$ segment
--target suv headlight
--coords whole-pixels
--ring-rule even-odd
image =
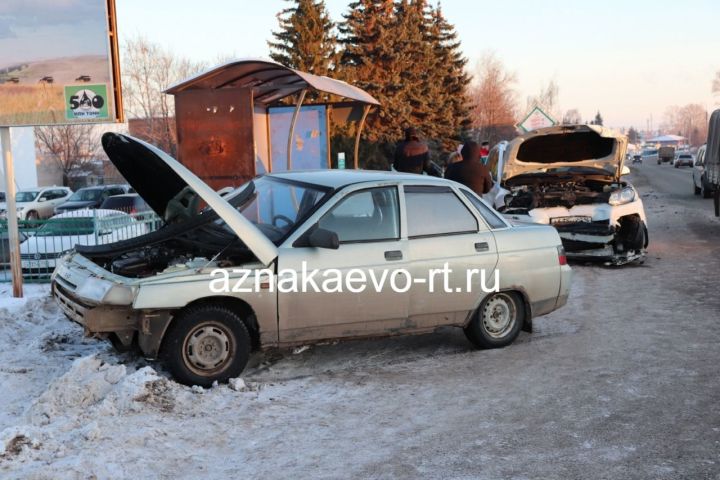
[[[621,205],[629,203],[635,200],[636,195],[635,190],[631,187],[625,187],[621,189],[613,191],[610,196],[608,203],[611,205]]]

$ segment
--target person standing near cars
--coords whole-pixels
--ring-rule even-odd
[[[396,171],[408,173],[422,174],[424,171],[430,173],[431,169],[428,145],[420,139],[417,129],[413,127],[410,127],[405,130],[405,139],[397,145],[394,157],[393,166]]]
[[[480,160],[481,148],[475,141],[469,141],[463,145],[461,152],[462,161],[449,165],[444,177],[457,182],[466,186],[479,195],[483,195],[491,190],[493,183],[489,170]]]

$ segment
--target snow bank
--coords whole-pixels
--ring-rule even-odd
[[[58,419],[76,418],[81,419],[89,414],[114,415],[140,410],[143,405],[151,404],[167,410],[172,403],[166,394],[169,388],[165,388],[167,381],[158,376],[151,367],[145,367],[129,374],[125,365],[111,365],[104,362],[94,354],[74,361],[69,371],[54,381],[42,395],[33,403],[28,412],[33,425],[46,425]]]

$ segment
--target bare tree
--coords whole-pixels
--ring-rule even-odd
[[[666,109],[663,127],[665,131],[685,137],[691,145],[698,146],[705,142],[707,137],[708,123],[708,115],[706,110],[701,104],[688,104],[682,107],[676,106],[671,106]]]
[[[98,150],[100,144],[97,132],[94,125],[86,124],[35,127],[36,142],[40,150],[50,159],[54,162],[62,173],[64,186],[68,186],[71,173],[89,166],[97,158]]]
[[[123,46],[122,64],[124,104],[131,122],[137,118],[137,134],[175,157],[177,153],[177,138],[174,126],[174,99],[162,92],[168,87],[192,75],[205,68],[204,64],[180,57],[143,37],[137,37],[127,41]]]
[[[545,113],[554,117],[556,121],[560,118],[559,101],[559,87],[555,81],[551,79],[546,86],[542,86],[540,91],[537,95],[529,96],[527,100],[527,112],[529,112],[536,107],[540,107]]]
[[[567,110],[562,119],[562,124],[582,124],[582,117],[577,109],[571,109]]]
[[[478,132],[478,139],[482,141],[488,141],[492,144],[502,140],[512,138],[515,134],[515,124],[517,120],[517,101],[514,86],[517,80],[515,73],[507,71],[502,62],[492,53],[486,53],[477,64],[475,75],[469,91],[472,107],[471,111],[472,125]]]

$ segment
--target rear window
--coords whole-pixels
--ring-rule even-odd
[[[129,209],[133,207],[134,203],[133,198],[125,197],[109,197],[102,204],[101,208],[106,209],[112,209],[125,208]]]

